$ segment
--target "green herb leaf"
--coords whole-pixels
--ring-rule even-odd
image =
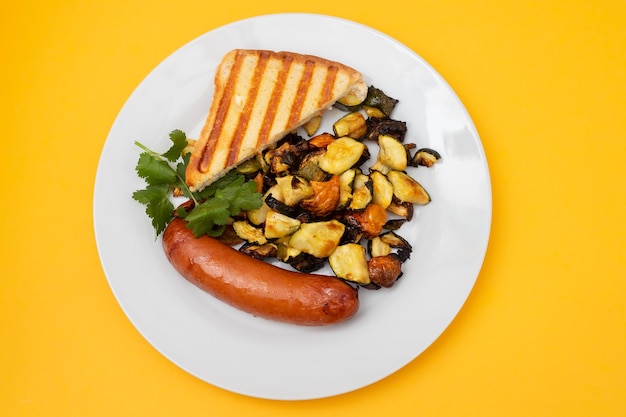
[[[221,234],[225,225],[230,215],[228,202],[219,198],[212,198],[193,208],[184,218],[188,223],[187,227],[191,228],[196,237],[206,234],[213,236]]]
[[[251,210],[261,206],[261,194],[256,191],[256,184],[251,181],[246,181],[245,177],[233,170],[200,192],[192,193],[185,181],[185,173],[190,157],[189,153],[181,157],[181,152],[187,145],[186,134],[178,129],[170,132],[170,139],[173,143],[169,150],[161,155],[138,142],[134,143],[144,151],[140,154],[136,169],[138,176],[144,179],[148,185],[145,189],[133,192],[133,198],[146,206],[146,212],[151,219],[157,236],[162,233],[175,215],[185,219],[196,237],[206,234],[213,236],[221,235],[230,216],[236,215],[242,210]],[[183,209],[175,210],[170,198],[173,187],[180,188],[185,196],[194,202],[194,208],[188,212]]]
[[[256,184],[253,182],[245,182],[245,178],[243,176],[239,176],[235,180],[229,183],[226,187],[216,190],[215,197],[223,199],[229,202],[229,210],[231,215],[236,215],[242,210],[248,210],[260,207],[261,203],[261,194],[256,192]]]
[[[168,135],[173,144],[169,150],[161,155],[165,158],[171,162],[178,160],[181,155],[182,150],[187,146],[187,140],[186,135],[183,131],[179,130],[174,130]]]
[[[171,184],[176,182],[177,178],[176,171],[165,161],[147,152],[140,153],[140,156],[136,168],[138,176],[144,179],[147,183],[152,185],[161,184]]]
[[[132,198],[139,202],[146,205],[146,213],[152,220],[152,224],[155,231],[155,237],[161,233],[172,219],[174,207],[169,198],[169,186],[166,184],[157,184],[155,185],[148,185],[145,189],[136,191],[134,192]]]

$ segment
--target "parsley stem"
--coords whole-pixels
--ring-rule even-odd
[[[189,195],[193,201],[195,205],[198,205],[198,202],[194,195],[191,191],[187,185],[185,180],[180,176],[176,170],[172,168],[182,187],[186,192],[185,194]],[[137,141],[135,141],[134,144],[152,156],[162,161],[169,163],[165,158],[163,158],[162,154],[153,151],[144,145]]]

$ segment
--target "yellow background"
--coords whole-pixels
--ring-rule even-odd
[[[33,0],[8,2],[0,15],[1,83],[0,302],[0,416],[340,416],[626,416],[626,169],[626,4],[623,0],[385,1],[358,0],[295,2],[291,0],[248,1]],[[152,349],[126,318],[107,285],[96,250],[92,218],[93,185],[100,151],[115,117],[134,88],[159,62],[188,41],[225,23],[261,14],[290,11],[322,13],[348,18],[389,34],[421,55],[450,83],[466,106],[480,133],[490,166],[493,191],[492,235],[484,264],[475,287],[457,319],[431,347],[409,365],[374,385],[338,397],[300,402],[280,402],[245,397],[216,388],[185,373]]]

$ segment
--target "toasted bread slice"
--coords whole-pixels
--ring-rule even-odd
[[[364,99],[367,93],[367,86],[359,72],[345,65],[318,57],[287,52],[277,52],[262,50],[242,50],[237,49],[226,54],[217,68],[213,101],[207,118],[193,151],[186,173],[186,181],[192,191],[198,191],[218,179],[235,166],[260,152],[312,118],[322,113],[338,100],[348,96]]]

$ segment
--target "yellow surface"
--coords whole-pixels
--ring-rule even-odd
[[[220,2],[198,1],[81,0],[9,1],[0,17],[2,101],[2,185],[0,218],[0,415],[5,416],[360,416],[626,416],[626,178],[626,3],[621,0],[529,0],[377,2],[369,0],[298,2],[287,0]],[[397,373],[369,387],[337,397],[303,402],[280,402],[250,398],[227,392],[196,379],[166,360],[143,339],[127,319],[109,289],[97,255],[92,222],[93,185],[100,150],[117,113],[142,78],[174,50],[202,33],[232,21],[260,14],[288,11],[324,13],[352,19],[392,35],[424,57],[456,90],[475,122],[489,159],[493,190],[493,228],[485,263],[472,294],[456,320],[426,352]]]

